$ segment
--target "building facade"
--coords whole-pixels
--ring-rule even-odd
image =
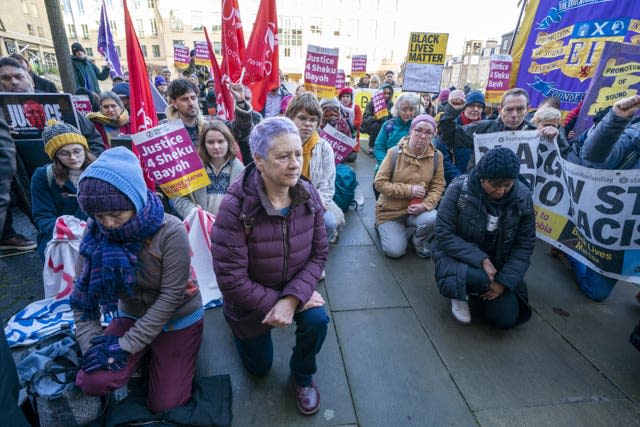
[[[441,87],[446,88],[453,86],[461,89],[468,83],[472,88],[484,91],[486,87],[489,73],[489,69],[490,55],[501,53],[501,47],[496,40],[490,39],[485,41],[479,40],[470,40],[465,42],[462,50],[462,54],[451,57],[447,59],[444,69]]]

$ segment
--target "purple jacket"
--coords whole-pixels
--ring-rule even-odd
[[[279,299],[292,295],[299,300],[299,309],[307,302],[316,288],[328,256],[328,246],[323,217],[323,207],[319,194],[310,182],[303,178],[290,191],[292,199],[291,210],[286,217],[274,208],[264,191],[260,173],[251,164],[230,188],[220,207],[212,232],[212,248],[213,264],[219,286],[224,298],[224,311],[226,319],[236,337],[246,339],[266,333],[271,326],[261,324],[263,318]]]

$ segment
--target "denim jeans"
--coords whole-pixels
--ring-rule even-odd
[[[316,307],[294,314],[294,320],[296,324],[296,341],[290,361],[290,367],[293,378],[297,385],[304,387],[311,385],[313,374],[317,372],[316,355],[320,350],[326,336],[329,319],[323,307]],[[273,363],[273,345],[270,332],[262,335],[245,340],[241,340],[236,337],[235,342],[242,361],[246,369],[254,375],[261,377],[267,374]]]
[[[612,291],[617,281],[617,279],[607,277],[591,269],[584,264],[569,256],[566,256],[574,272],[577,283],[586,296],[594,301],[601,301],[607,298]]]

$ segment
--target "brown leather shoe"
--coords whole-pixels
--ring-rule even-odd
[[[320,404],[320,395],[315,382],[312,382],[310,386],[305,387],[297,386],[296,384],[296,402],[298,409],[302,414],[309,415],[315,414],[319,410]]]

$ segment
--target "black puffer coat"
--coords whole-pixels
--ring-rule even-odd
[[[467,269],[471,266],[481,268],[482,260],[489,257],[498,272],[495,276],[495,281],[516,292],[522,302],[527,302],[527,290],[523,278],[530,264],[530,257],[533,251],[535,242],[535,216],[532,199],[532,192],[526,183],[517,180],[509,193],[499,201],[492,201],[485,193],[475,172],[473,170],[470,175],[461,175],[452,181],[438,209],[435,233],[435,241],[432,248],[437,285],[445,297],[467,300],[466,279]],[[489,254],[481,249],[486,237],[487,211],[500,212],[494,254]]]

